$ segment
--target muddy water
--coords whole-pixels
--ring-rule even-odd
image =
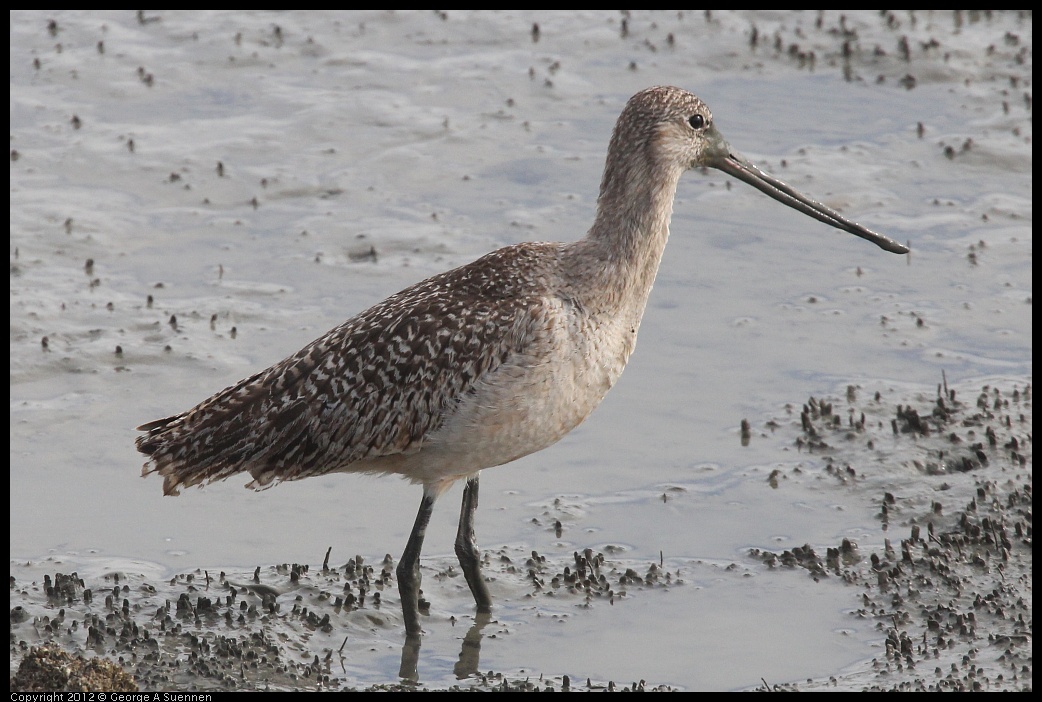
[[[481,646],[483,666],[599,680],[640,680],[684,688],[731,689],[821,677],[877,655],[887,634],[851,615],[850,591],[808,586],[803,574],[771,571],[748,552],[880,540],[876,496],[769,487],[766,475],[793,460],[772,441],[739,442],[741,418],[761,431],[780,409],[814,395],[844,397],[847,384],[889,388],[895,404],[947,378],[974,389],[997,378],[1025,386],[1031,372],[1031,21],[1014,15],[753,13],[674,14],[198,13],[28,13],[11,15],[11,575],[30,561],[48,571],[119,572],[152,580],[208,570],[251,574],[260,563],[321,564],[327,547],[339,566],[361,553],[369,564],[401,551],[419,498],[415,488],[395,481],[333,475],[254,494],[232,481],[169,500],[152,480],[139,480],[132,426],[182,409],[295,350],[348,316],[423,277],[517,240],[574,240],[589,225],[609,131],[627,96],[652,83],[680,84],[705,98],[734,148],[846,214],[914,247],[907,261],[831,231],[718,174],[689,174],[680,186],[668,250],[629,369],[604,405],[560,446],[484,475],[478,537],[490,553],[545,554],[558,569],[590,547],[643,574],[652,562],[680,571],[684,584],[604,607],[525,608],[526,583],[499,576],[492,587],[502,631]],[[432,592],[431,632],[417,660],[420,681],[450,680],[470,606],[452,587]],[[396,681],[401,663],[398,614],[388,606],[378,656],[360,659],[350,684]],[[458,490],[439,503],[427,538],[427,581],[451,566]]]

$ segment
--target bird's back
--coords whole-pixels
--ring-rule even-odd
[[[554,369],[542,363],[548,347],[568,340],[576,311],[561,294],[560,260],[565,245],[527,243],[500,249],[472,263],[417,283],[343,323],[285,360],[222,391],[187,412],[142,425],[137,447],[150,457],[143,472],[163,475],[165,493],[176,494],[180,487],[215,481],[243,471],[251,473],[254,487],[335,471],[398,472],[420,483],[447,481],[518,457],[552,444],[587,415],[608,389],[571,411],[576,399],[567,395],[526,409],[515,404],[537,385],[553,394]],[[546,426],[528,426],[519,434],[518,423],[536,413],[566,413]],[[453,444],[475,429],[485,433],[471,438],[486,443],[486,450],[456,450]],[[471,458],[463,465],[452,464],[456,453]],[[438,470],[457,474],[440,476]]]

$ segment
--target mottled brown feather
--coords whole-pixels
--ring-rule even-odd
[[[338,326],[288,358],[221,391],[187,412],[141,425],[136,447],[151,458],[142,473],[156,472],[164,477],[164,492],[175,495],[180,488],[219,480],[240,472],[250,472],[257,486],[345,469],[364,459],[419,450],[430,432],[437,430],[476,381],[521,350],[548,290],[540,272],[558,255],[558,244],[506,247],[467,265],[432,277],[396,294]]]

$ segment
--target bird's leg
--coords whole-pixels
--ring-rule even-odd
[[[432,513],[436,494],[425,489],[414,525],[401,559],[396,569],[398,584],[407,636],[417,636],[422,633],[419,621],[419,598],[421,578],[419,561],[426,530]]]
[[[464,575],[476,602],[478,613],[487,613],[491,611],[492,600],[480,569],[480,554],[476,541],[474,526],[474,517],[478,505],[479,475],[475,475],[468,480],[464,489],[459,527],[455,543],[455,550]]]

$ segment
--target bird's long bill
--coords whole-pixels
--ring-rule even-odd
[[[710,135],[711,146],[707,153],[706,165],[716,168],[749,184],[776,200],[818,220],[867,240],[887,251],[899,254],[908,253],[909,248],[885,236],[870,230],[844,217],[834,210],[803,195],[784,182],[764,172],[732,150],[716,129],[712,127],[713,134]]]

